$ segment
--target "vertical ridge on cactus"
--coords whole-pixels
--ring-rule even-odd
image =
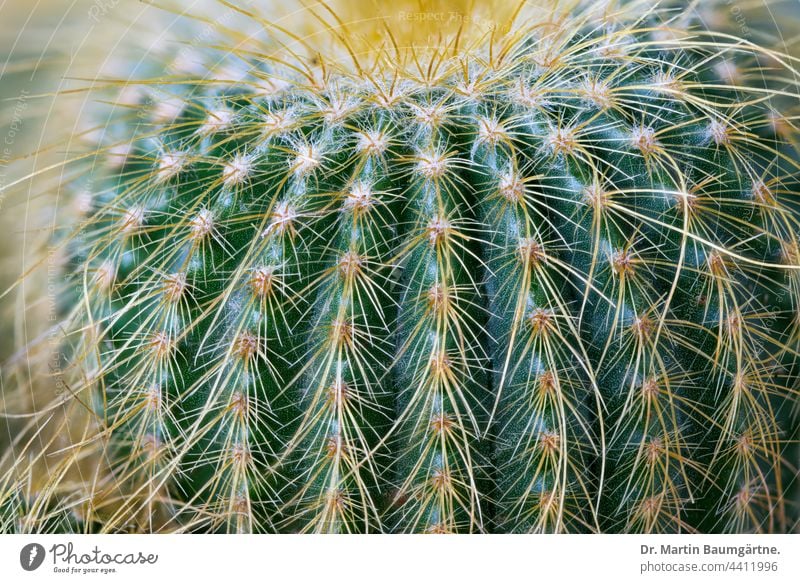
[[[575,9],[560,20],[524,23],[466,49],[456,43],[416,53],[410,66],[387,44],[369,68],[363,58],[353,66],[317,59],[284,60],[242,49],[249,73],[234,83],[229,76],[151,80],[175,96],[168,102],[135,101],[108,121],[116,140],[74,162],[76,190],[88,172],[94,186],[85,219],[66,240],[65,342],[73,395],[95,417],[96,431],[80,442],[80,456],[101,456],[110,467],[70,493],[49,492],[54,516],[77,503],[92,506],[90,531],[313,532],[788,532],[797,529],[800,501],[784,496],[798,475],[785,453],[796,425],[800,344],[800,206],[797,199],[800,159],[779,112],[783,101],[797,101],[794,61],[747,43],[660,26],[655,13],[638,19]],[[0,485],[0,526],[13,530],[20,477],[13,470]]]

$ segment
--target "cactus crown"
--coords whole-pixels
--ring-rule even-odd
[[[507,31],[462,35],[464,25],[432,46],[403,49],[390,28],[379,39],[331,27],[348,60],[300,56],[296,46],[278,44],[275,52],[236,48],[230,69],[200,79],[167,77],[146,86],[129,85],[107,123],[98,149],[72,164],[76,192],[92,177],[80,224],[63,241],[67,279],[63,313],[72,413],[67,424],[84,432],[63,466],[101,459],[75,490],[42,489],[41,520],[65,512],[87,530],[394,532],[787,531],[799,509],[785,496],[795,477],[786,456],[796,408],[800,281],[796,154],[783,103],[796,100],[789,59],[731,38],[672,29],[656,11],[631,20],[627,10],[571,9],[537,21],[510,10]],[[19,467],[7,477],[5,521],[11,529],[32,498],[20,488]],[[349,38],[375,49],[366,61]]]

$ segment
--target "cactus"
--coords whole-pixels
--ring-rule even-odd
[[[275,57],[268,52],[233,51],[243,74],[160,80],[164,98],[155,102],[138,93],[108,117],[102,146],[75,159],[75,190],[90,176],[92,196],[83,199],[84,220],[58,242],[64,253],[64,362],[70,394],[94,424],[69,461],[103,467],[82,483],[45,489],[49,517],[84,505],[57,524],[86,531],[310,532],[788,532],[797,528],[798,500],[787,497],[798,472],[785,453],[796,424],[800,338],[800,214],[793,121],[777,107],[797,100],[791,58],[719,34],[673,31],[658,12],[634,19],[625,11],[570,9],[544,22],[528,15],[503,33],[408,50],[392,41],[370,63],[341,35],[344,57]],[[3,528],[12,530],[22,490],[13,468],[0,489]]]

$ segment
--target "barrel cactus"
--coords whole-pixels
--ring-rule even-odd
[[[794,60],[729,36],[670,28],[671,12],[631,16],[624,5],[524,16],[483,36],[408,48],[387,29],[372,54],[353,50],[346,32],[336,33],[344,56],[241,50],[231,45],[233,68],[210,67],[217,54],[208,48],[206,74],[163,76],[127,85],[104,123],[100,145],[70,162],[78,170],[68,186],[83,217],[54,242],[64,258],[59,310],[65,331],[59,367],[87,430],[72,461],[94,460],[95,474],[47,493],[48,515],[84,531],[299,532],[789,532],[797,529],[796,456],[800,342],[800,214],[794,117],[797,101]],[[3,525],[12,529],[24,492],[13,469],[6,480]]]

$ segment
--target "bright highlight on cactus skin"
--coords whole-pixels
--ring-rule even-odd
[[[88,172],[94,187],[82,221],[65,239],[64,364],[70,380],[67,425],[80,434],[43,487],[31,476],[44,453],[35,426],[19,438],[17,460],[0,483],[0,525],[7,531],[352,532],[790,532],[798,529],[796,444],[800,363],[800,163],[794,132],[798,104],[795,61],[728,36],[669,29],[670,12],[632,18],[624,11],[572,8],[543,22],[520,14],[510,30],[408,50],[391,38],[369,58],[339,37],[348,61],[329,62],[322,56],[273,59],[271,51],[229,50],[250,68],[246,78],[155,79],[171,99],[120,106],[109,125],[115,141],[74,162],[76,197]]]

